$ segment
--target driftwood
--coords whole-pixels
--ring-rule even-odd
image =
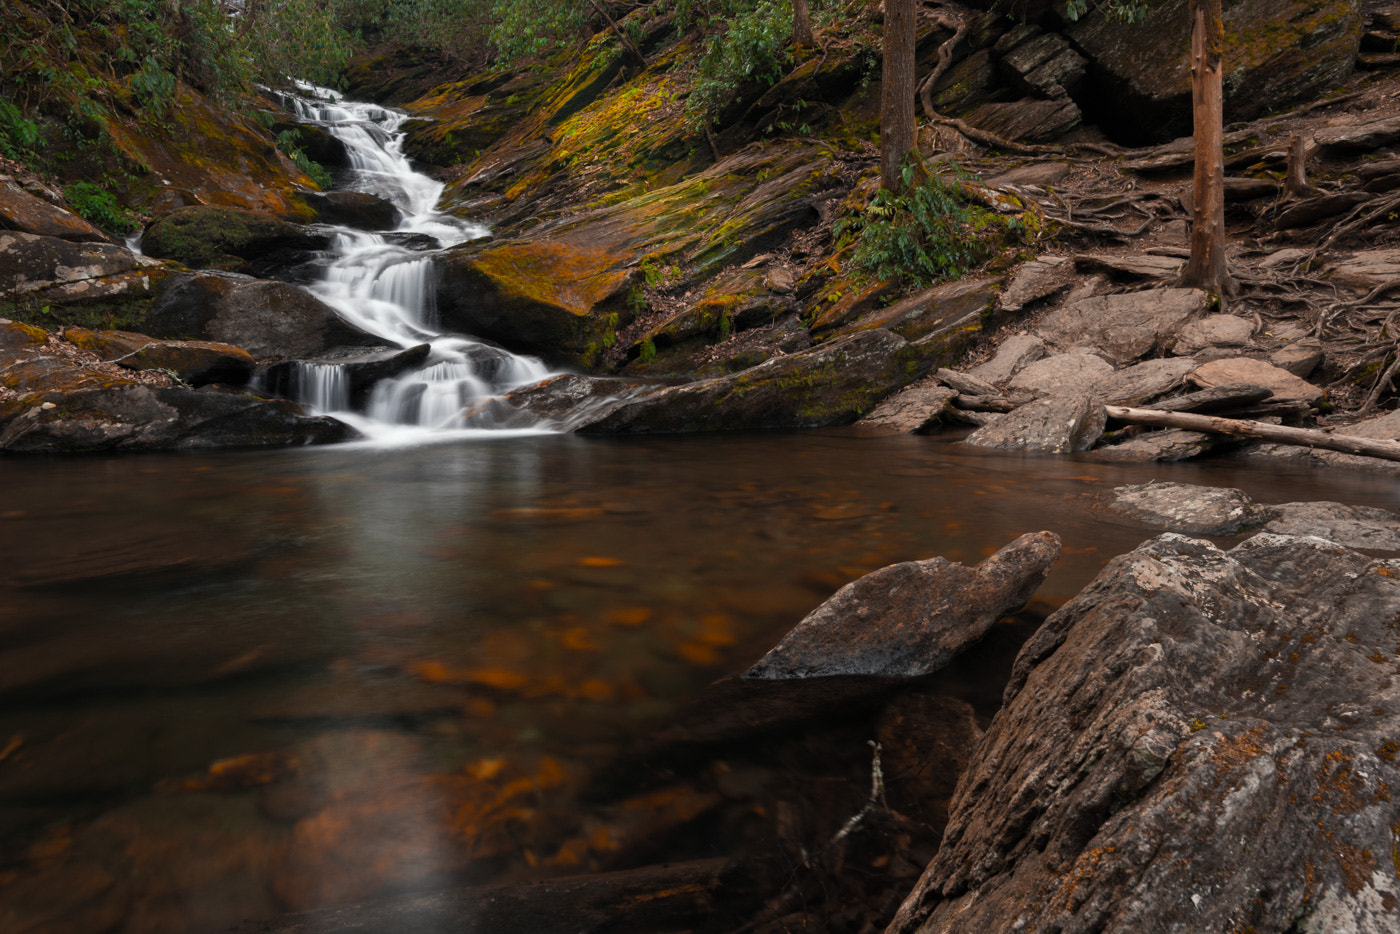
[[[1379,440],[1315,430],[1272,425],[1259,422],[1195,414],[1116,406],[1105,406],[1108,416],[1119,421],[1156,427],[1178,428],[1200,432],[1233,436],[1334,451],[1400,462],[1400,441]]]

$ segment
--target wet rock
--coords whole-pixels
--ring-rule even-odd
[[[1092,584],[1048,620],[1019,653],[1004,699],[959,786],[941,848],[888,930],[892,931],[1096,930],[1116,934],[1146,930],[1392,930],[1400,919],[1400,891],[1390,858],[1398,812],[1391,791],[1400,780],[1395,754],[1400,713],[1393,620],[1400,607],[1399,567],[1320,540],[1259,534],[1226,553],[1204,542],[1168,533],[1111,562]]]
[[[958,394],[957,390],[941,386],[928,388],[910,388],[895,394],[882,402],[856,423],[856,427],[867,433],[876,434],[896,434],[919,433],[933,429],[944,421],[951,402]]]
[[[1332,502],[1285,503],[1274,508],[1278,516],[1263,526],[1263,531],[1285,535],[1316,536],[1349,548],[1375,551],[1400,552],[1400,515],[1388,510],[1373,507],[1353,506]]]
[[[955,697],[919,692],[907,692],[899,695],[882,710],[876,724],[876,735],[880,744],[887,791],[892,806],[901,812],[922,819],[938,836],[947,820],[949,807],[958,779],[969,763],[973,749],[983,734],[971,705]]]
[[[304,262],[316,252],[328,248],[331,234],[283,220],[269,213],[235,208],[198,205],[176,209],[158,217],[148,224],[141,237],[141,250],[149,256],[174,260],[194,269],[210,268],[264,275]]]
[[[334,419],[305,415],[299,406],[289,402],[241,394],[179,388],[161,388],[138,384],[65,392],[36,392],[0,407],[0,449],[16,453],[44,453],[51,454],[285,446],[338,442],[359,436],[355,430]]]
[[[1240,0],[1229,5],[1224,49],[1226,122],[1247,120],[1315,96],[1345,80],[1352,72],[1361,30],[1361,12],[1358,0]],[[1090,62],[1090,71],[1104,74],[1083,102],[1097,113],[1111,113],[1115,134],[1130,140],[1161,142],[1190,133],[1191,106],[1189,60],[1190,30],[1187,0],[1174,0],[1150,6],[1142,22],[1131,23],[1095,9],[1064,29],[1065,35]]]
[[[229,344],[199,341],[166,341],[131,332],[119,331],[95,331],[83,328],[71,327],[62,331],[64,339],[84,350],[95,352],[105,361],[111,361],[133,370],[159,370],[169,372],[180,380],[193,386],[220,383],[241,386],[247,383],[254,370],[254,359],[247,351]]]
[[[1229,347],[1236,348],[1245,346],[1253,335],[1254,329],[1253,322],[1234,315],[1221,314],[1208,316],[1188,323],[1181,328],[1171,346],[1172,353],[1182,356],[1189,356],[1211,347]]]
[[[742,676],[747,679],[785,680],[847,675],[867,675],[891,678],[918,677],[938,670],[984,634],[1001,616],[1026,604],[1060,554],[1060,539],[1049,531],[1023,535],[973,569],[938,557],[892,565],[853,581],[812,612]]]
[[[1023,367],[1008,384],[1008,389],[1030,392],[1042,395],[1060,395],[1092,391],[1094,387],[1114,373],[1113,365],[1094,353],[1071,353],[1045,357]]]
[[[969,374],[994,385],[1006,384],[1027,366],[1044,358],[1046,353],[1044,342],[1035,336],[1026,334],[1011,335],[1002,342],[993,358],[989,361],[968,370]]]
[[[1223,443],[1220,436],[1173,429],[1145,433],[1121,443],[1102,446],[1093,450],[1094,457],[1131,462],[1173,462],[1193,458],[1209,452]]]
[[[27,192],[10,176],[0,176],[0,228],[46,237],[52,237],[75,242],[112,242],[108,235],[78,215]]]
[[[258,360],[311,356],[341,346],[382,346],[382,340],[345,322],[331,307],[303,289],[283,282],[253,279],[232,274],[186,273],[169,280],[162,288],[147,313],[142,329],[156,337],[171,339],[201,339],[231,344],[246,349]]]
[[[1163,348],[1168,341],[1185,323],[1206,313],[1210,303],[1210,296],[1202,290],[1171,288],[1132,293],[1095,296],[1072,302],[1049,313],[1036,330],[1048,345],[1062,351],[1076,350],[1098,352],[1118,364],[1133,362]]]
[[[1114,498],[1106,505],[1109,511],[1149,526],[1175,532],[1210,535],[1235,535],[1260,526],[1277,516],[1276,509],[1255,503],[1248,495],[1237,489],[1206,487],[1187,484],[1150,482],[1146,484],[1119,487],[1114,489]]]
[[[1107,420],[1103,403],[1085,394],[1049,396],[1021,406],[969,435],[963,442],[978,447],[1056,453],[1067,453],[1091,449],[1102,433]]]
[[[500,398],[481,403],[467,409],[463,414],[469,424],[485,423],[501,427],[536,427],[551,426],[561,430],[571,430],[577,425],[590,423],[628,402],[660,389],[659,384],[630,380],[569,374],[549,378],[533,385],[510,391]]]
[[[304,365],[341,367],[345,370],[352,402],[360,402],[379,381],[391,378],[421,366],[427,361],[431,352],[431,345],[425,343],[406,348],[378,347],[348,347],[336,348],[302,359],[282,361],[261,368],[259,385],[276,394],[296,398],[306,398],[301,392],[301,382],[304,377]]]
[[[804,352],[777,357],[739,373],[666,388],[634,400],[579,428],[588,433],[615,433],[700,431],[811,427],[849,423],[874,407],[885,396],[923,375],[930,365],[919,348],[887,330],[870,330],[839,338]]]
[[[1271,390],[1271,401],[1295,401],[1314,405],[1325,395],[1323,390],[1295,376],[1287,371],[1263,361],[1242,357],[1217,360],[1204,364],[1191,372],[1188,378],[1192,384],[1205,388],[1242,384],[1262,387]]]
[[[393,204],[378,196],[369,193],[344,190],[337,190],[324,193],[311,193],[307,195],[308,204],[316,211],[317,219],[323,223],[347,226],[368,231],[386,231],[396,229],[402,218],[402,214]]]

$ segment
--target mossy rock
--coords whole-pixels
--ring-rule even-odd
[[[300,261],[308,253],[327,248],[330,239],[327,234],[285,221],[268,213],[225,207],[191,206],[172,211],[153,220],[145,229],[141,242],[143,251],[150,256],[177,261],[193,269],[220,269],[247,273],[264,272]]]
[[[156,370],[168,373],[192,386],[220,383],[242,386],[247,383],[253,372],[256,361],[246,350],[229,344],[203,341],[168,341],[129,331],[95,330],[78,327],[69,327],[63,330],[63,338],[81,349],[93,352],[106,361],[112,361],[131,370]]]

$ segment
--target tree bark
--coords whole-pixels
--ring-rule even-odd
[[[1290,196],[1303,197],[1316,192],[1308,183],[1306,172],[1306,145],[1302,133],[1294,133],[1290,139],[1287,163],[1287,172],[1285,180],[1285,190]]]
[[[601,15],[624,49],[640,67],[645,68],[648,64],[646,57],[633,41],[612,17],[601,3],[596,0],[589,0],[590,5]]]
[[[816,46],[816,41],[812,28],[807,0],[793,0],[794,21],[793,26],[793,45],[798,48],[812,48]]]
[[[886,0],[883,36],[883,59],[881,81],[881,187],[895,193],[903,188],[902,169],[905,159],[916,144],[915,115],[916,86],[915,61],[915,0]]]
[[[1228,272],[1225,254],[1223,136],[1223,26],[1220,0],[1191,0],[1192,34],[1192,78],[1195,161],[1193,196],[1193,214],[1190,257],[1182,274],[1181,285],[1206,289],[1217,294],[1234,294],[1235,285]]]
[[[1231,419],[1206,415],[1109,405],[1104,408],[1108,416],[1122,422],[1249,438],[1378,458],[1393,461],[1400,461],[1400,442],[1365,438],[1316,430],[1273,425],[1255,421]]]

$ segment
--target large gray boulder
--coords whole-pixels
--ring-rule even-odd
[[[1102,435],[1106,422],[1106,412],[1103,403],[1089,394],[1081,394],[1049,396],[1021,406],[969,435],[963,442],[976,447],[1055,453],[1068,453],[1089,450]]]
[[[1050,347],[1063,352],[1073,350],[1098,353],[1116,364],[1130,363],[1163,349],[1180,328],[1191,320],[1205,315],[1210,305],[1210,295],[1199,289],[1167,288],[1130,293],[1095,296],[1072,302],[1047,314],[1036,330]]]
[[[1024,605],[1043,581],[1060,552],[1060,539],[1050,531],[1024,534],[973,569],[940,557],[891,565],[853,581],[812,612],[745,673],[744,678],[775,680],[857,675],[914,678],[937,671],[982,636],[1000,617]]]
[[[1226,553],[1207,542],[1168,533],[1109,563],[1096,581],[1049,619],[1021,650],[998,712],[958,785],[942,846],[889,928],[891,934],[1046,930],[1103,932],[1342,931],[1379,934],[1400,929],[1400,885],[1392,858],[1400,815],[1400,687],[1394,622],[1400,610],[1400,561],[1378,561],[1321,539],[1259,534]]]

